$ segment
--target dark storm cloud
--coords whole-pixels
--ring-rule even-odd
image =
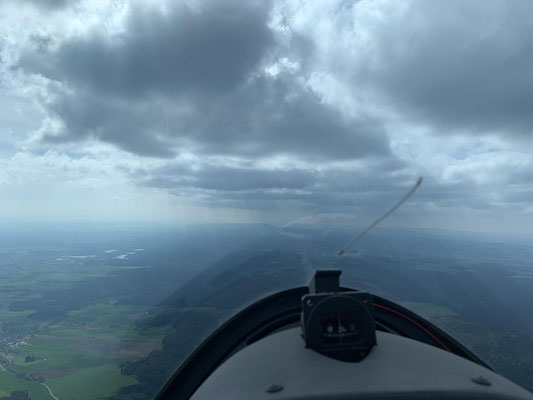
[[[323,103],[319,97],[311,91],[283,79],[258,78],[230,98],[206,104],[196,119],[192,129],[194,137],[199,138],[204,151],[214,153],[232,153],[253,156],[266,156],[279,153],[303,155],[309,160],[338,159],[352,159],[378,155],[389,155],[388,141],[380,121],[368,119],[356,119],[344,116],[337,110]]]
[[[67,142],[90,138],[112,143],[125,150],[140,155],[159,157],[170,157],[183,151],[207,154],[232,155],[248,157],[266,157],[277,154],[297,155],[311,161],[350,159],[372,156],[389,156],[390,152],[386,136],[380,121],[348,118],[321,102],[315,94],[299,86],[268,78],[258,78],[228,96],[208,98],[188,103],[178,100],[154,97],[149,101],[115,99],[102,97],[91,93],[59,91],[47,106],[50,114],[63,122],[64,128],[59,135],[46,135],[43,140],[53,143]]]
[[[375,47],[366,56],[372,59],[373,69],[369,69],[368,59],[362,61],[355,82],[363,75],[383,95],[387,98],[400,114],[413,122],[421,122],[440,132],[459,130],[472,133],[501,132],[518,135],[533,133],[533,25],[530,20],[533,13],[533,1],[459,1],[443,2],[417,1],[405,12],[387,19],[378,30],[372,31]]]
[[[180,125],[174,113],[162,110],[162,104],[156,101],[150,102],[103,98],[92,93],[60,91],[53,95],[54,99],[47,104],[47,109],[50,115],[61,121],[64,127],[59,135],[47,134],[43,137],[44,144],[61,144],[91,138],[116,145],[120,148],[129,152],[143,156],[169,158],[175,156],[175,151],[171,149],[174,144],[169,141],[169,131],[168,124],[174,122],[174,128],[179,129]]]
[[[251,157],[266,157],[277,154],[296,155],[311,160],[349,159],[390,155],[388,140],[380,121],[364,117],[356,119],[346,116],[325,103],[292,72],[282,71],[273,77],[262,70],[288,51],[278,42],[269,26],[269,2],[214,1],[203,5],[200,9],[192,9],[183,4],[171,5],[167,11],[134,7],[127,20],[125,33],[112,37],[95,32],[87,36],[68,39],[53,51],[54,46],[40,46],[41,41],[20,57],[16,68],[26,73],[41,75],[51,80],[48,90],[51,98],[44,106],[51,116],[63,124],[60,132],[44,132],[43,139],[49,143],[71,142],[90,138],[112,143],[127,151],[144,156],[170,157],[183,152]],[[310,42],[295,34],[294,54],[311,54]]]
[[[71,38],[52,54],[27,53],[22,56],[18,66],[25,71],[40,74],[50,79],[67,83],[71,89],[99,92],[103,95],[134,97],[154,92],[171,94],[189,92],[224,92],[230,90],[243,81],[265,55],[274,42],[273,34],[267,26],[269,2],[240,2],[234,1],[209,1],[199,11],[179,2],[170,2],[166,11],[134,5],[123,33],[111,36],[102,32],[93,32],[86,37]]]
[[[185,150],[206,154],[233,155],[251,157],[265,157],[277,154],[297,155],[310,160],[352,159],[373,156],[390,156],[387,138],[380,122],[372,119],[355,119],[344,116],[338,111],[325,104],[311,91],[284,79],[259,77],[235,90],[228,96],[189,98],[185,100],[153,97],[139,100],[104,97],[90,92],[66,91],[60,86],[47,106],[50,114],[62,121],[65,129],[58,135],[45,135],[45,141],[56,143],[92,138],[111,143],[135,154],[158,157],[170,157]]]

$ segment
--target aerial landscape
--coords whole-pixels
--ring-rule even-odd
[[[285,228],[263,225],[245,224],[170,228],[149,231],[111,230],[73,232],[57,231],[47,235],[23,233],[5,241],[0,250],[1,279],[0,328],[0,397],[15,398],[20,391],[32,399],[151,398],[186,357],[212,330],[239,309],[267,294],[297,286],[304,286],[315,268],[342,268],[342,284],[397,301],[451,333],[499,372],[530,389],[533,369],[533,321],[530,308],[533,285],[533,247],[515,240],[507,243],[457,232],[414,230],[378,229],[343,257],[336,256],[335,250],[349,235],[349,229]],[[200,237],[205,251],[196,251]]]
[[[533,392],[533,32],[531,0],[329,0],[0,0],[0,400],[152,400],[167,385],[193,393],[203,382],[174,379],[177,370],[207,337],[243,308],[280,290],[307,286],[316,269],[340,269],[342,286],[372,293],[417,313],[458,341],[500,375]],[[322,330],[317,343],[356,351],[357,312],[350,308],[347,316],[336,307],[328,324],[325,316],[305,340]],[[374,345],[374,325],[367,295],[352,294],[365,300],[367,346]],[[223,349],[216,366],[202,360],[206,378],[230,353]],[[417,375],[433,391],[438,384]],[[408,337],[407,329],[390,330]],[[371,354],[366,346],[358,356]]]

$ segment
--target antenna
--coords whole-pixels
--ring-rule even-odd
[[[337,253],[339,256],[344,254],[352,245],[369,231],[386,218],[395,211],[407,200],[411,197],[421,184],[424,178],[421,175],[417,180],[415,184],[406,194],[399,202],[377,219],[371,224],[351,240],[341,249]]]

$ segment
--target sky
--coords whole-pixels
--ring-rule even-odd
[[[533,233],[533,2],[526,0],[359,1],[205,0],[165,1],[1,0],[0,9],[0,222],[257,222],[287,224],[294,220],[368,224],[401,198],[421,175],[425,182],[411,200],[385,223],[390,225],[488,232]]]

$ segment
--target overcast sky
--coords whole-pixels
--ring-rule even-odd
[[[0,221],[83,221],[288,222],[297,217],[333,214],[359,224],[368,223],[396,202],[422,174],[425,182],[410,202],[386,223],[393,225],[434,227],[478,231],[533,232],[533,2],[529,0],[431,1],[257,1],[245,0],[135,1],[1,0],[0,9]]]

